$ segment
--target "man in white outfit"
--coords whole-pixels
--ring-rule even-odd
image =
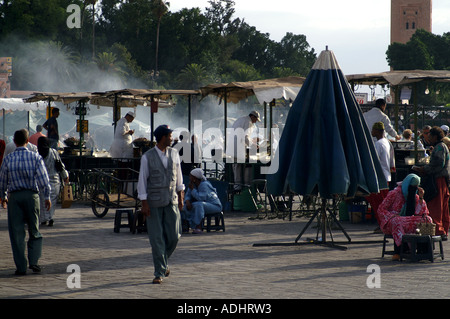
[[[391,136],[396,138],[396,140],[400,140],[401,136],[397,133],[393,127],[389,118],[384,112],[386,108],[386,103],[384,99],[377,99],[374,108],[367,112],[363,113],[363,116],[368,127],[370,131],[376,122],[382,122],[384,125],[385,132]],[[374,143],[376,140],[374,137]]]
[[[376,140],[375,147],[382,169],[384,175],[388,184],[388,186],[391,181],[391,172],[395,171],[395,161],[392,144],[385,136],[385,128],[383,122],[377,122],[373,124],[371,134]],[[381,189],[378,193],[372,193],[365,198],[371,206],[377,220],[380,225],[380,222],[378,218],[377,211],[378,207],[387,195],[389,191],[389,188],[385,189]]]
[[[247,164],[245,164],[247,148],[249,148],[252,143],[250,138],[255,127],[255,123],[260,120],[260,115],[257,111],[253,111],[248,115],[238,118],[233,125],[233,132],[227,132],[227,137],[226,154],[234,159],[233,168],[235,190],[239,190],[242,188],[242,184],[250,184],[250,169],[245,169]],[[243,131],[239,132],[241,128]]]
[[[114,140],[112,144],[110,149],[110,153],[111,157],[116,158],[132,158],[133,154],[132,135],[134,134],[134,130],[131,130],[129,124],[134,120],[135,116],[134,112],[130,111],[124,117],[117,121],[116,129],[114,135]]]

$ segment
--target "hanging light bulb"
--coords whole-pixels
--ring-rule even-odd
[[[427,96],[430,92],[428,88],[428,84],[427,87],[424,93],[425,93]]]

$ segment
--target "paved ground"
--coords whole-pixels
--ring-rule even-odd
[[[255,214],[237,212],[225,214],[226,232],[215,232],[182,236],[176,251],[170,260],[171,274],[161,285],[152,285],[153,272],[150,245],[146,234],[132,234],[124,229],[119,233],[113,233],[114,211],[110,211],[103,219],[96,218],[87,204],[78,203],[67,209],[57,209],[54,227],[45,226],[41,228],[44,239],[44,249],[40,263],[44,268],[43,273],[18,277],[13,275],[15,269],[8,236],[6,210],[0,210],[0,298],[102,299],[247,299],[350,298],[359,299],[382,298],[450,298],[450,269],[448,259],[431,262],[392,262],[389,255],[381,259],[382,235],[373,235],[374,224],[358,224],[342,223],[353,241],[369,241],[364,244],[351,243],[346,251],[311,244],[294,246],[254,246],[254,244],[292,243],[308,221],[302,218],[295,218],[291,221],[280,219],[250,220]],[[67,267],[74,264],[80,267],[80,288],[69,288],[67,282],[72,273]],[[375,285],[369,265],[379,265],[380,288],[369,288],[367,282]],[[335,241],[345,239],[340,231],[334,230]],[[308,236],[315,236],[315,229],[310,227],[302,239]],[[446,242],[444,248],[446,256],[450,256],[450,245]]]

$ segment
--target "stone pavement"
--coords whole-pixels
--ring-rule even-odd
[[[280,246],[254,246],[254,244],[293,243],[308,219],[294,217],[292,221],[280,219],[248,219],[256,214],[239,212],[225,213],[226,232],[214,232],[197,235],[187,234],[182,236],[175,252],[170,260],[171,274],[161,285],[152,285],[153,269],[150,246],[146,233],[132,234],[124,228],[118,233],[113,233],[114,209],[101,219],[95,217],[87,203],[75,203],[70,209],[57,209],[54,227],[43,226],[44,248],[40,263],[43,267],[42,274],[34,274],[29,270],[27,276],[13,276],[15,269],[8,235],[6,211],[0,209],[0,298],[27,299],[183,299],[290,299],[309,298],[318,299],[341,298],[355,299],[388,298],[450,298],[450,270],[448,259],[413,263],[408,261],[392,262],[389,255],[381,259],[382,235],[372,233],[375,225],[342,223],[353,241],[369,241],[363,244],[352,243],[346,251],[311,244]],[[68,277],[73,275],[69,265],[79,265],[80,287],[68,287]],[[367,282],[375,284],[370,264],[379,266],[379,288],[369,288]],[[315,236],[316,229],[310,227],[300,240]],[[333,230],[334,240],[345,240],[340,230]],[[444,242],[445,256],[450,256],[450,244]],[[392,249],[392,242],[387,245]]]

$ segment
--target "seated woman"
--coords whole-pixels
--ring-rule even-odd
[[[394,241],[394,251],[393,260],[399,260],[400,246],[402,243],[402,238],[403,234],[414,233],[419,222],[432,222],[427,206],[423,198],[424,190],[418,186],[420,183],[420,177],[414,174],[409,174],[394,190],[390,191],[378,208],[378,213],[380,221],[380,227],[384,234],[392,234]]]
[[[189,224],[190,228],[192,228],[194,234],[198,234],[202,232],[202,221],[206,214],[218,213],[222,211],[222,206],[217,194],[216,190],[206,178],[204,177],[202,169],[196,168],[191,171],[189,176],[190,180],[185,196],[185,201],[184,218]]]

